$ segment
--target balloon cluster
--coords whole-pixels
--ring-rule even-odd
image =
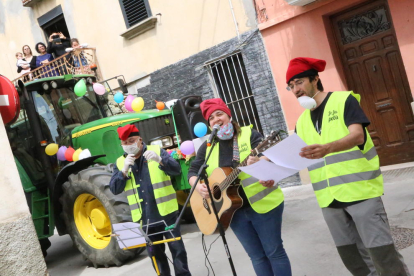
[[[80,97],[84,96],[87,92],[87,88],[86,83],[84,79],[80,79],[76,84],[74,88],[74,91],[77,96]],[[104,95],[106,92],[107,91],[103,85],[99,83],[93,83],[93,89],[97,95]]]
[[[182,143],[180,147],[181,153],[185,154],[186,155],[190,155],[194,153],[195,151],[195,149],[193,141],[189,140],[187,140]],[[193,130],[195,135],[200,138],[200,137],[204,137],[207,133],[207,127],[205,123],[200,122],[195,125]]]
[[[140,112],[144,107],[145,102],[144,101],[142,97],[134,97],[133,95],[129,95],[125,98],[125,102],[124,105],[128,112]],[[119,92],[114,95],[114,101],[119,104],[123,102],[124,98],[123,93]],[[165,108],[165,104],[163,102],[155,101],[156,103],[156,107],[158,110],[162,110]]]
[[[58,160],[63,161],[77,161],[91,156],[91,152],[87,149],[83,150],[80,148],[76,150],[71,147],[61,146],[60,148],[59,145],[54,143],[50,143],[52,144],[47,145],[45,149],[46,154],[50,156],[57,155]]]

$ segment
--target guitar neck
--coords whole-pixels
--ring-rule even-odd
[[[256,156],[258,154],[252,153],[251,153],[235,168],[233,170],[226,178],[221,184],[220,186],[222,186],[221,189],[222,190],[226,189],[229,185],[235,181],[241,171],[240,171],[239,167],[248,165],[247,164],[247,161],[248,157],[252,156]]]

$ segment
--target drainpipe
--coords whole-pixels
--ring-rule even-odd
[[[239,42],[240,40],[240,36],[237,22],[235,16],[233,7],[232,2],[233,1],[229,0],[229,4],[230,6],[233,19],[235,26],[236,31]]]

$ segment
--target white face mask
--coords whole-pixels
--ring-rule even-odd
[[[132,154],[136,155],[140,151],[140,147],[139,147],[137,142],[131,145],[122,145],[123,150],[128,154]]]
[[[312,98],[304,95],[298,98],[299,103],[303,108],[308,109],[312,109],[316,107],[317,105],[316,100],[315,102],[314,97],[320,92],[318,91]]]

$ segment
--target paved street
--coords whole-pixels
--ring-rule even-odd
[[[293,275],[304,276],[312,276],[331,275],[340,276],[350,275],[343,266],[335,248],[327,227],[324,221],[310,185],[285,188],[284,191],[286,199],[284,216],[283,235],[284,243],[292,264]],[[97,275],[101,276],[110,275],[156,275],[145,252],[135,260],[121,267],[102,268],[96,269],[88,262],[83,260],[81,256],[73,246],[69,236],[60,237],[56,235],[51,238],[52,245],[48,252],[46,260],[51,275],[80,275],[84,276]],[[411,172],[406,170],[395,173],[383,173],[386,180],[385,193],[383,199],[392,226],[414,229],[414,187]],[[209,275],[204,263],[205,259],[201,243],[201,236],[195,224],[182,225],[183,238],[188,252],[191,272],[194,276]],[[243,276],[255,275],[250,260],[230,229],[226,234],[238,275]],[[218,239],[211,248],[209,259],[214,269],[215,275],[231,275],[231,271],[225,254],[221,239]],[[411,272],[414,273],[414,244],[401,250],[402,253]],[[408,229],[403,236],[399,237],[401,245],[408,245],[414,234]],[[214,235],[206,238],[207,246],[218,236]]]

